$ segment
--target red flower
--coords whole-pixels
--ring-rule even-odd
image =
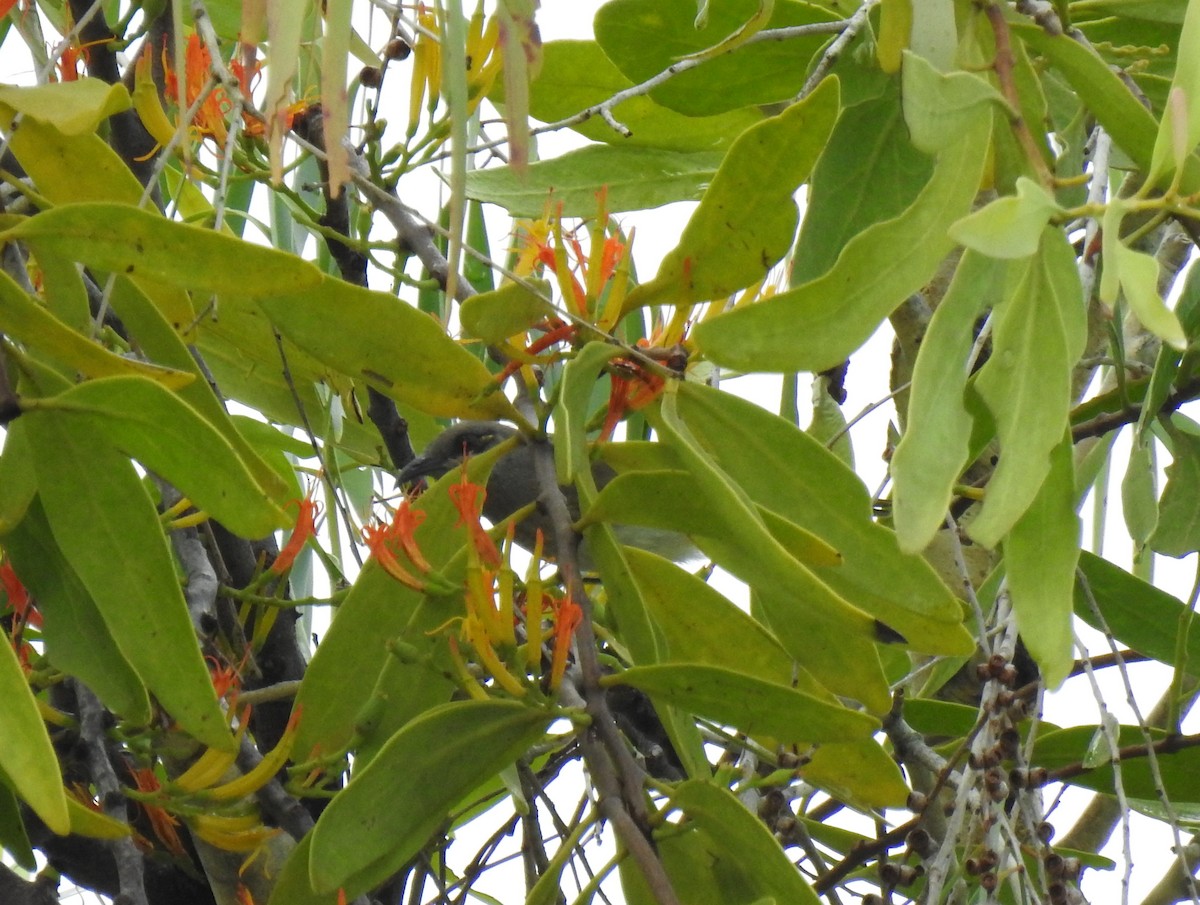
[[[310,494],[303,499],[289,501],[289,506],[294,504],[298,506],[298,514],[295,525],[287,543],[273,562],[269,571],[275,574],[282,574],[291,568],[295,559],[310,538],[314,537],[316,532],[315,520],[319,512],[319,504],[313,501]]]
[[[449,491],[452,500],[459,512],[459,519],[454,527],[465,526],[469,533],[474,550],[481,562],[491,568],[497,568],[501,562],[501,556],[495,543],[483,528],[480,519],[484,499],[486,498],[486,489],[469,481],[464,470],[462,481],[450,486]]]

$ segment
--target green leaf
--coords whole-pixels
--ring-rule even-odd
[[[853,743],[822,744],[813,752],[809,761],[801,770],[804,780],[861,809],[900,807],[907,801],[910,790],[894,757],[873,738]]]
[[[78,424],[67,413],[45,410],[29,412],[23,417],[34,456],[40,494],[55,541],[90,594],[121,651],[146,686],[183,729],[208,746],[227,751],[235,746],[216,698],[177,577],[174,560],[150,497],[131,462],[106,444],[78,430]]]
[[[720,152],[686,153],[655,148],[594,145],[572,151],[552,159],[533,163],[520,172],[511,166],[469,171],[467,175],[467,193],[469,197],[499,205],[515,217],[539,217],[548,205],[562,204],[561,216],[587,218],[595,215],[597,191],[607,188],[606,207],[610,213],[655,208],[676,201],[698,200],[716,172],[723,156]]]
[[[745,888],[751,888],[761,897],[771,897],[777,902],[818,905],[817,896],[803,879],[766,826],[737,800],[729,790],[706,780],[693,780],[679,786],[672,797],[672,804],[682,809],[721,854],[735,862]]]
[[[1146,436],[1143,440],[1134,440],[1121,487],[1122,512],[1131,538],[1139,548],[1145,544],[1154,531],[1157,521],[1157,471],[1152,437]]]
[[[762,5],[756,0],[732,0],[710,5],[704,24],[697,22],[696,0],[615,0],[601,5],[593,22],[597,41],[617,67],[634,82],[641,83],[681,60],[724,43],[754,17]],[[808,61],[829,41],[829,35],[812,35],[784,41],[766,41],[734,48],[674,77],[650,93],[656,102],[690,116],[714,114],[749,106],[790,100],[800,94],[809,70]],[[776,28],[832,21],[837,17],[826,9],[793,0],[776,0],[766,28]]]
[[[873,225],[850,239],[830,272],[797,288],[701,322],[692,332],[699,349],[717,364],[743,371],[821,371],[838,364],[870,337],[885,316],[928,281],[954,245],[945,233],[951,224],[969,210],[982,178],[991,121],[983,106],[976,106],[958,135],[941,149],[931,178],[914,203],[897,217]],[[905,249],[905,253],[880,256],[880,249]]]
[[[1171,89],[1156,136],[1147,180],[1153,184],[1160,177],[1176,169],[1195,149],[1200,140],[1200,5],[1187,3],[1178,45],[1176,49],[1176,63]]]
[[[933,158],[914,149],[904,122],[897,79],[891,79],[884,93],[843,111],[813,173],[806,208],[790,276],[790,285],[798,286],[828,271],[851,238],[871,225],[897,216],[914,201],[932,173]]]
[[[258,539],[284,526],[290,518],[270,501],[233,448],[218,431],[185,402],[154,381],[134,376],[90,380],[50,399],[39,400],[39,408],[49,408],[63,414],[68,429],[101,437],[175,486],[199,508],[240,536]]]
[[[980,314],[1001,304],[1009,265],[969,250],[962,257],[943,300],[934,313],[920,346],[913,374],[905,431],[891,461],[894,524],[901,549],[912,554],[924,550],[944,523],[956,481],[967,464],[973,421],[964,400],[969,375],[967,364],[975,338],[975,326]]]
[[[1001,450],[1000,461],[988,485],[984,507],[969,529],[971,537],[992,548],[1030,505],[1050,468],[1050,451],[1060,444],[1070,411],[1072,369],[1082,353],[1086,339],[1086,317],[1073,250],[1061,230],[1046,227],[1039,254],[1033,258],[1001,307],[994,312],[993,350],[974,385],[996,420]]]
[[[759,506],[777,513],[820,538],[842,556],[839,566],[813,567],[813,574],[855,606],[870,613],[907,638],[911,647],[935,654],[964,654],[975,646],[962,624],[961,606],[924,558],[901,553],[894,533],[871,519],[871,495],[858,477],[833,454],[788,421],[736,396],[689,383],[680,388],[679,408],[685,422],[715,464]]]
[[[1071,440],[1069,434],[1050,454],[1050,470],[1033,502],[1012,528],[1004,547],[1007,578],[1018,626],[1029,651],[1039,665],[1048,688],[1057,688],[1068,675],[1073,664],[1073,641],[1071,597],[1079,553],[1080,525],[1075,510],[1075,492]]]
[[[1163,792],[1171,802],[1200,802],[1200,748],[1186,747],[1166,755],[1160,754],[1152,765],[1147,757],[1122,757],[1119,764],[1122,792],[1132,798],[1159,800]],[[1041,734],[1037,740],[1030,761],[1051,771],[1082,763],[1091,740],[1101,728],[1095,725],[1074,727]],[[1113,764],[1075,774],[1073,770],[1063,778],[1064,782],[1110,795],[1115,794]],[[1145,734],[1138,726],[1120,726],[1117,741],[1119,747],[1133,746],[1142,747],[1146,744]],[[1168,736],[1163,730],[1150,729],[1152,740],[1159,741]],[[1155,773],[1161,776],[1161,786]]]
[[[998,90],[981,75],[959,71],[942,73],[923,57],[910,51],[903,54],[902,93],[905,118],[915,147],[928,153],[935,153],[948,144],[958,141],[962,134],[976,128],[981,111],[989,111],[992,104],[1006,105]]]
[[[0,847],[22,868],[32,874],[38,870],[37,861],[23,823],[19,803],[13,791],[0,781]]]
[[[65,794],[56,754],[21,666],[11,645],[3,642],[0,647],[0,695],[4,702],[0,712],[0,772],[6,775],[8,783],[54,833],[66,836],[70,827]]]
[[[491,375],[481,361],[452,340],[434,319],[389,294],[367,290],[337,279],[326,278],[316,287],[302,292],[259,300],[262,308],[281,333],[313,357],[356,380],[363,380],[390,397],[438,417],[521,420],[510,402],[498,391]]]
[[[313,833],[308,833],[297,844],[280,872],[267,905],[339,905],[339,898],[345,900],[344,896],[340,897],[337,891],[321,894],[314,892],[309,877],[309,867],[311,856]]]
[[[624,311],[670,299],[680,303],[725,297],[759,279],[786,254],[793,241],[799,213],[792,195],[811,173],[840,110],[837,79],[827,79],[803,101],[746,131],[731,147],[675,247],[666,255],[655,277],[631,291],[624,304]]]
[[[621,352],[618,346],[594,341],[586,344],[564,367],[559,402],[555,415],[556,437],[554,447],[557,476],[561,484],[571,484],[581,472],[590,470],[587,446],[587,429],[590,415],[589,406],[602,368]]]
[[[49,660],[58,669],[82,679],[108,707],[134,725],[148,725],[152,716],[151,704],[143,683],[118,646],[89,592],[61,550],[52,533],[41,501],[35,499],[26,516],[5,539],[5,551],[9,554],[22,581],[36,596],[44,620],[43,635]]]
[[[173,389],[181,388],[192,381],[192,376],[177,370],[134,360],[113,353],[71,328],[21,289],[7,273],[0,273],[0,329],[13,338],[27,344],[38,352],[88,377],[100,377],[122,374],[139,374],[158,381]]]
[[[280,505],[300,495],[295,492],[295,474],[290,465],[285,468],[286,476],[280,476],[261,458],[230,417],[223,399],[218,397],[208,376],[201,368],[187,345],[148,296],[129,280],[119,277],[114,282],[111,302],[113,309],[143,352],[157,362],[194,375],[191,382],[177,389],[177,395],[219,431],[226,442],[230,444],[271,500]],[[297,380],[304,378],[306,371],[297,353],[289,358],[290,371]],[[225,322],[235,315],[238,305],[230,299],[221,304],[221,322]],[[232,393],[235,384],[219,379],[217,384],[225,395]],[[257,383],[266,383],[267,375],[260,369],[256,374]],[[307,387],[297,387],[298,393],[305,402]],[[307,408],[310,419],[314,419],[315,406]],[[248,431],[254,429],[244,419],[241,423]],[[309,448],[306,443],[300,455],[307,456]],[[212,362],[205,353],[205,363],[211,367]],[[273,362],[278,363],[278,351],[276,347]],[[321,426],[310,420],[316,430]]]
[[[575,131],[595,141],[680,151],[718,151],[727,147],[738,135],[765,117],[755,108],[746,108],[712,116],[689,117],[662,106],[645,96],[636,96],[617,104],[612,111],[613,117],[633,133],[626,138],[596,115],[572,126]],[[543,63],[539,74],[530,87],[530,109],[533,116],[548,123],[569,118],[583,110],[605,101],[633,85],[608,58],[597,43],[590,41],[552,41],[543,46]]]
[[[1190,632],[1180,662],[1177,635],[1182,620],[1187,618],[1188,610],[1180,600],[1099,556],[1084,551],[1078,564],[1082,574],[1075,587],[1074,604],[1076,615],[1099,631],[1111,630],[1114,636],[1127,646],[1155,659],[1194,675],[1200,672],[1200,633]],[[1088,600],[1088,590],[1100,611],[1100,618],[1095,614]]]
[[[1166,469],[1167,483],[1159,503],[1157,525],[1149,540],[1150,547],[1157,553],[1178,558],[1200,549],[1200,438],[1176,429],[1170,431],[1173,461]]]
[[[82,78],[72,82],[56,82],[30,87],[0,85],[0,115],[5,121],[6,130],[14,115],[19,114],[50,126],[68,137],[93,133],[99,124],[114,114],[130,108],[133,104],[128,91],[122,84],[111,85],[97,78]]]
[[[664,661],[702,663],[740,672],[767,682],[787,684],[806,694],[833,703],[837,700],[800,665],[796,663],[770,631],[700,578],[675,564],[651,553],[627,548],[625,554],[630,573],[641,590],[643,600],[664,642]]]
[[[397,638],[417,647],[420,655],[433,659],[447,645],[442,635],[430,633],[447,620],[448,601],[423,595],[395,581],[372,560],[367,562],[341,605],[307,669],[295,705],[303,711],[294,746],[299,758],[342,750],[351,742],[360,714],[377,691],[389,695],[389,707],[379,718],[381,726],[396,729],[414,715],[408,708],[422,709],[447,699],[453,686],[422,661],[403,664],[389,653],[388,644]],[[465,535],[453,527],[460,517],[447,491],[450,485],[461,480],[461,470],[455,469],[434,483],[412,506],[426,516],[415,532],[416,543],[435,570],[443,570],[465,543]],[[504,450],[497,448],[470,458],[466,471],[472,481],[485,485],[494,462]],[[386,671],[377,688],[372,684]]]
[[[1136,251],[1120,241],[1120,224],[1126,208],[1118,202],[1110,202],[1104,216],[1103,249],[1105,264],[1100,286],[1100,298],[1111,307],[1117,300],[1118,284],[1133,312],[1144,327],[1178,350],[1187,349],[1187,338],[1175,312],[1166,306],[1158,289],[1159,263],[1152,255]]]
[[[886,709],[888,697],[872,644],[876,629],[874,621],[839,595],[782,547],[767,529],[752,502],[734,480],[719,467],[705,447],[679,415],[677,399],[689,391],[687,385],[669,384],[660,417],[653,419],[660,436],[673,447],[695,480],[695,493],[705,496],[724,530],[719,537],[709,536],[697,540],[702,550],[761,593],[769,625],[787,650],[821,682],[836,692],[856,697],[874,710]]]
[[[273,295],[314,289],[323,279],[318,268],[300,258],[266,246],[253,244],[212,230],[170,221],[158,214],[123,204],[89,202],[60,205],[29,218],[3,234],[9,237],[29,241],[35,249],[43,244],[96,268],[128,276],[144,277],[196,292],[231,293],[248,296]]]
[[[398,869],[417,853],[461,798],[524,752],[528,746],[541,737],[552,717],[549,713],[509,700],[453,702],[426,713],[403,728],[324,810],[313,831],[309,875],[314,891],[324,894],[345,886],[348,896],[360,895],[359,876],[369,870],[374,874]]]
[[[636,666],[602,680],[604,686],[627,685],[641,689],[657,701],[662,701],[737,728],[752,736],[769,736],[786,745],[810,742],[844,742],[865,740],[879,725],[878,721],[866,714],[796,690],[786,685],[766,681],[735,670],[695,663],[673,663],[655,666]]]
[[[0,452],[0,536],[6,535],[21,521],[36,494],[37,487],[32,455],[20,419],[7,425],[4,444]]]
[[[1006,196],[996,200],[952,225],[948,234],[957,242],[982,254],[997,258],[1020,258],[1030,256],[1037,252],[1045,226],[1060,209],[1052,196],[1038,184],[1023,176],[1017,179],[1015,196]]]

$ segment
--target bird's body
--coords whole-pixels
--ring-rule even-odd
[[[533,447],[522,437],[515,448],[496,462],[487,483],[483,514],[491,523],[498,523],[536,502],[536,508],[515,527],[515,541],[523,547],[532,551],[538,529],[542,532],[548,558],[556,558],[554,539],[536,473]],[[450,427],[431,441],[422,454],[406,465],[397,476],[399,483],[405,485],[424,477],[440,477],[460,465],[465,457],[480,454],[513,437],[521,436],[517,429],[499,422],[481,421],[461,421]],[[677,560],[688,559],[695,555],[694,547],[681,535],[650,529],[622,526],[617,532],[623,543],[657,552]],[[592,474],[598,488],[602,488],[617,476],[606,463],[592,463]],[[573,520],[580,518],[579,499],[573,486],[560,487]],[[580,566],[585,569],[590,569],[590,559],[584,545],[580,551]]]

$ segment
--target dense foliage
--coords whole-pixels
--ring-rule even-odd
[[[1137,864],[1144,902],[1196,899],[1188,825],[1200,807],[1198,739],[1182,731],[1197,690],[1193,603],[1155,584],[1155,561],[1200,550],[1200,427],[1185,411],[1199,391],[1200,280],[1185,269],[1200,227],[1200,1],[874,0],[611,0],[597,9],[593,40],[541,40],[535,2],[500,0],[495,9],[328,2],[0,0],[2,54],[31,62],[20,84],[0,86],[0,415],[0,574],[6,642],[0,650],[0,900],[54,902],[58,877],[136,905],[462,901],[482,889],[506,902],[745,903],[865,900],[1076,902],[1097,870],[1110,891],[1132,874],[1131,811],[1171,828],[1176,853]],[[401,487],[396,476],[453,419],[510,422],[521,434]],[[889,433],[868,436],[841,415],[848,381],[888,372]],[[638,267],[642,211],[698,200],[657,267]],[[1133,688],[1145,659],[1164,663],[1172,680],[1152,707],[1104,701],[1095,675],[1109,669]],[[1098,705],[1066,729],[1041,720],[1043,696],[1066,683]],[[627,544],[617,525],[687,535],[678,563]],[[728,390],[733,375],[782,374],[783,399],[748,401]],[[1063,786],[1096,792],[1075,826],[1056,826],[1049,798]],[[887,448],[887,482],[872,494],[851,445]],[[519,453],[531,506],[495,510]],[[889,364],[860,351],[883,324],[895,335]],[[1117,532],[1134,547],[1132,566],[1098,555]],[[1092,552],[1081,552],[1081,507],[1092,499]],[[539,155],[550,135],[574,134],[571,151]],[[1109,512],[1109,485],[1119,481],[1123,520]],[[1098,854],[1120,827],[1117,864]]]

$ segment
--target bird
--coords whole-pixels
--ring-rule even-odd
[[[399,486],[411,485],[421,478],[438,478],[459,466],[466,457],[478,455],[513,437],[521,437],[520,442],[494,464],[486,488],[482,514],[494,525],[532,504],[536,504],[535,509],[515,526],[514,541],[527,550],[533,551],[538,530],[542,532],[546,558],[557,559],[554,533],[543,503],[535,468],[534,448],[515,427],[496,421],[463,420],[456,423],[434,438],[422,453],[397,472]],[[617,526],[618,537],[623,543],[651,551],[677,561],[686,561],[699,555],[689,540],[681,534],[636,526]],[[593,462],[591,468],[597,488],[601,489],[616,477],[616,472],[604,462]],[[573,486],[562,486],[562,490],[572,520],[577,521],[581,515],[578,494]],[[586,571],[592,571],[594,567],[585,542],[579,549],[579,566]]]

